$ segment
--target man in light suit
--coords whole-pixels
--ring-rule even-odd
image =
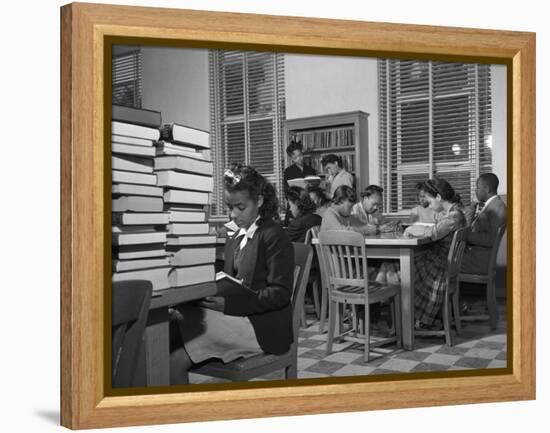
[[[496,239],[498,227],[506,223],[506,206],[497,193],[499,182],[498,177],[492,173],[481,174],[476,183],[476,196],[479,203],[473,203],[468,207],[464,211],[466,217],[467,223],[472,229],[467,241],[467,246],[463,257],[462,272],[476,274],[487,274],[491,249]]]

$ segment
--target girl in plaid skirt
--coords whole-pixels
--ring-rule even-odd
[[[436,242],[430,243],[427,249],[415,255],[415,312],[416,326],[420,328],[430,328],[441,308],[444,297],[447,267],[447,259],[454,232],[465,226],[466,222],[459,196],[448,182],[443,179],[430,179],[425,182],[424,189],[430,208],[437,212],[434,225],[430,226],[422,225],[413,225],[407,228],[404,234],[409,237],[430,237]]]

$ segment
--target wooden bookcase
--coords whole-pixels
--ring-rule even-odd
[[[291,119],[285,120],[285,150],[292,140],[302,142],[304,152],[304,161],[315,169],[320,176],[325,177],[321,163],[321,158],[328,154],[335,154],[341,157],[345,169],[355,175],[355,184],[358,195],[369,183],[368,121],[368,113],[361,111],[354,111]],[[291,163],[285,152],[285,167]]]

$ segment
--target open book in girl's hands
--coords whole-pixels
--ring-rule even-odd
[[[221,296],[232,296],[247,295],[255,293],[254,291],[250,289],[243,286],[242,281],[222,271],[216,273],[216,284],[217,288],[216,295]]]

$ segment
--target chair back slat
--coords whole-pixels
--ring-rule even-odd
[[[313,250],[311,246],[300,243],[293,243],[294,253],[294,284],[292,300],[293,331],[295,338],[295,343],[297,345],[299,329],[300,317],[303,306],[306,288],[308,282],[313,256]]]
[[[495,272],[496,268],[496,261],[499,248],[504,234],[506,229],[506,224],[502,224],[504,225],[499,226],[497,230],[497,234],[491,250],[489,261],[488,275],[493,276]]]
[[[447,266],[448,276],[449,280],[454,280],[460,271],[463,256],[468,236],[471,231],[469,227],[465,227],[458,230],[454,233],[449,251],[447,261]]]

